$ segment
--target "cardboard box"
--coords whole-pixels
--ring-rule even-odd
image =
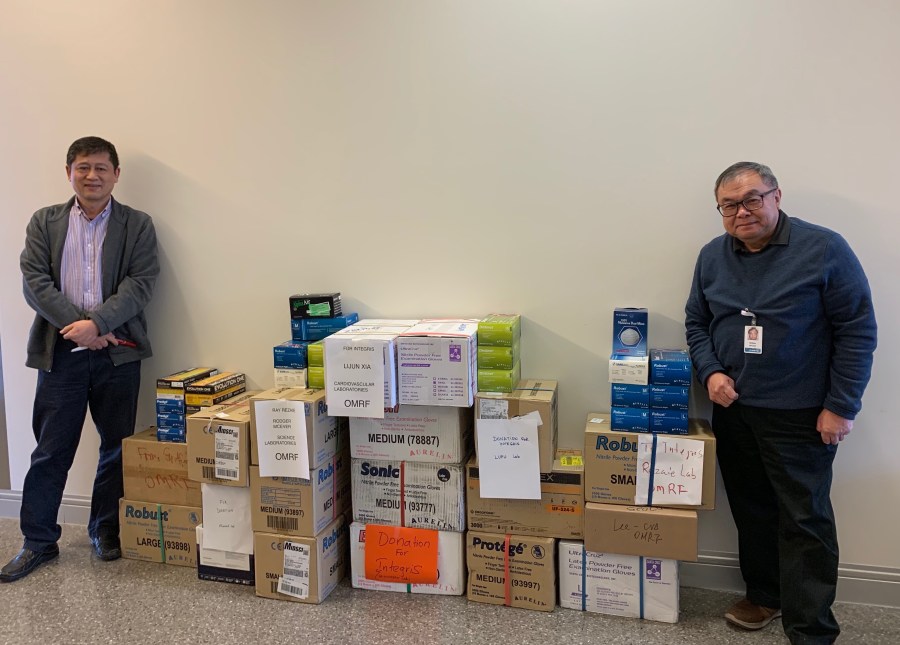
[[[680,560],[694,561],[698,560],[698,517],[696,511],[690,510],[644,506],[626,506],[588,502],[585,506],[585,546],[589,551]]]
[[[330,293],[300,294],[291,295],[289,299],[291,319],[300,319],[320,317],[327,318],[342,316],[342,300],[340,292]]]
[[[478,323],[478,345],[513,347],[519,345],[521,333],[521,316],[517,314],[490,314]]]
[[[474,531],[466,533],[468,578],[467,598],[471,601],[543,611],[553,611],[556,604],[556,583],[555,538],[512,535]]]
[[[683,349],[651,349],[650,354],[650,366],[651,384],[658,385],[690,386],[692,382],[692,368],[688,351]]]
[[[648,558],[634,556],[586,551],[582,542],[565,541],[561,540],[559,544],[560,607],[603,614],[673,623],[679,622],[679,564],[677,560]]]
[[[432,406],[400,406],[397,412],[386,412],[384,419],[360,418],[349,418],[351,457],[384,460],[421,461],[436,463],[461,463],[471,451],[473,421],[471,408]]]
[[[540,500],[480,498],[479,465],[474,457],[468,462],[466,471],[468,528],[472,530],[549,537],[583,538],[584,481],[581,454],[569,455],[565,459],[557,459],[552,470],[541,474],[541,496]]]
[[[609,413],[590,413],[587,417],[584,442],[585,494],[586,501],[613,504],[633,505],[635,500],[639,433],[616,431],[610,427]],[[715,438],[706,420],[691,419],[689,433],[684,438],[704,441],[702,495],[702,503],[698,506],[684,506],[672,505],[673,508],[689,508],[703,510],[715,509],[716,491],[716,449]],[[664,441],[664,437],[659,437],[658,441]]]
[[[199,580],[229,583],[250,586],[255,585],[255,577],[254,558],[253,554],[236,553],[204,547],[203,538],[203,527],[201,523],[196,528],[196,532],[198,559],[197,566]]]
[[[160,442],[157,437],[156,428],[152,426],[123,440],[122,447],[124,496],[128,499],[164,504],[197,507],[201,505],[201,488],[199,483],[189,479],[187,447],[185,443]]]
[[[253,531],[274,531],[284,535],[314,536],[351,506],[350,465],[349,455],[345,452],[318,466],[310,471],[308,480],[289,477],[260,477],[258,466],[250,466],[250,480]]]
[[[273,351],[274,367],[280,369],[304,369],[308,366],[307,351],[308,342],[289,340],[273,347]]]
[[[613,353],[610,357],[608,369],[608,379],[610,383],[645,385],[649,384],[649,358],[646,356],[619,354]]]
[[[688,411],[690,386],[685,386],[649,385],[649,399],[651,408],[667,409]]]
[[[168,376],[158,378],[156,382],[157,395],[183,395],[186,386],[198,380],[204,379],[218,374],[219,370],[216,368],[202,367],[195,367],[180,371]]]
[[[477,320],[424,320],[397,337],[399,392],[399,404],[470,407],[473,403],[476,388]]]
[[[477,349],[477,364],[480,369],[486,369],[511,370],[520,359],[519,346],[511,347],[485,346],[479,345]]]
[[[345,516],[339,516],[315,537],[300,537],[280,534],[259,532],[254,534],[255,573],[256,595],[266,598],[311,604],[319,604],[333,591],[346,574],[347,560],[348,528]],[[294,569],[300,574],[294,580],[306,582],[301,586],[290,585],[289,593],[279,592],[279,581],[285,572],[285,545],[287,541],[296,547],[289,552],[289,558],[299,558],[289,562],[289,568]]]
[[[624,407],[646,409],[650,407],[650,385],[645,385],[611,383],[611,407]]]
[[[292,339],[306,341],[318,341],[340,330],[358,322],[359,318],[358,313],[351,313],[344,316],[325,318],[311,318],[293,319],[291,323]]]
[[[122,556],[126,558],[151,562],[159,562],[178,566],[197,567],[196,526],[202,523],[202,507],[172,505],[130,500],[122,498],[119,503],[119,519]]]
[[[453,531],[465,531],[465,488],[464,469],[462,464],[450,464],[352,459],[352,491],[353,519],[359,522]]]
[[[307,387],[311,389],[320,389],[324,390],[325,386],[325,376],[324,367],[316,367],[312,366],[307,369]]]
[[[274,384],[276,388],[294,387],[303,388],[307,387],[307,369],[279,368],[274,368]]]
[[[311,342],[307,347],[307,359],[309,367],[319,367],[324,368],[324,342],[320,341]]]
[[[439,595],[461,595],[465,593],[465,582],[466,578],[464,534],[459,532],[436,531],[438,538],[438,582],[434,584],[412,584],[384,582],[365,578],[365,523],[353,522],[350,527],[351,583],[354,588],[370,590]]]
[[[688,432],[688,426],[689,422],[687,410],[674,410],[653,408],[649,410],[649,429],[652,433],[686,435]]]
[[[531,379],[519,381],[514,392],[507,394],[487,392],[478,392],[475,404],[476,432],[479,419],[509,419],[525,415],[536,410],[541,415],[541,424],[538,429],[540,472],[548,472],[552,470],[557,448],[558,436],[558,384],[556,380]]]
[[[650,409],[645,409],[622,407],[612,407],[610,415],[611,427],[615,430],[638,432],[649,432],[650,428]]]
[[[191,480],[223,485],[245,487],[249,485],[250,443],[250,399],[234,405],[220,405],[206,408],[202,411],[191,415],[187,420],[188,474]]]
[[[516,362],[511,370],[484,369],[478,368],[477,383],[477,388],[478,392],[512,393],[521,379],[521,366],[520,362]]]
[[[344,448],[347,440],[346,433],[341,431],[342,427],[337,417],[329,416],[325,400],[325,392],[320,390],[297,388],[276,388],[259,393],[253,398],[250,405],[251,421],[250,445],[252,465],[259,465],[259,449],[257,441],[255,403],[263,401],[282,400],[303,402],[305,411],[308,452],[310,465],[317,465],[330,459]]]
[[[329,350],[337,353],[342,347],[371,347],[380,348],[383,364],[383,408],[394,408],[398,403],[397,364],[396,338],[419,322],[418,320],[363,320],[324,339],[326,362]],[[368,392],[371,387],[371,379],[365,371],[359,373],[342,371],[334,374],[326,374],[325,385],[329,403],[336,414],[344,416],[377,416],[373,414],[360,414],[353,408],[358,402],[356,398],[347,395],[357,391]]]
[[[612,349],[613,353],[646,356],[648,348],[647,344],[648,334],[648,310],[644,308],[616,308],[614,312],[613,327],[613,340]]]

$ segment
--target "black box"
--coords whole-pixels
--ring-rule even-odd
[[[291,315],[291,319],[316,318],[327,318],[338,317],[342,315],[341,294],[337,293],[311,294],[305,294],[293,295],[289,297]]]

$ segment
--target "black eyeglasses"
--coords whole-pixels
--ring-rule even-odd
[[[717,209],[723,217],[734,217],[742,204],[747,211],[754,211],[760,209],[763,205],[765,197],[779,189],[777,187],[759,195],[752,195],[739,202],[727,204],[717,205]]]

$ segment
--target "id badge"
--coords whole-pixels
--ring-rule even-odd
[[[763,328],[758,325],[752,325],[744,327],[744,354],[762,354],[763,346]]]

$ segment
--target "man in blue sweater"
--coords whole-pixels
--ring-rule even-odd
[[[849,435],[870,375],[876,340],[876,323],[868,282],[860,263],[844,239],[833,231],[790,217],[780,210],[781,191],[771,170],[761,163],[739,162],[726,169],[715,182],[715,195],[726,233],[705,245],[699,255],[686,308],[686,336],[698,379],[707,389],[713,408],[712,426],[717,440],[717,454],[739,539],[740,564],[747,595],[724,614],[727,621],[746,629],[760,629],[781,615],[785,632],[792,643],[832,643],[841,632],[831,609],[835,596],[839,558],[835,521],[830,499],[833,460],[839,443]]]

